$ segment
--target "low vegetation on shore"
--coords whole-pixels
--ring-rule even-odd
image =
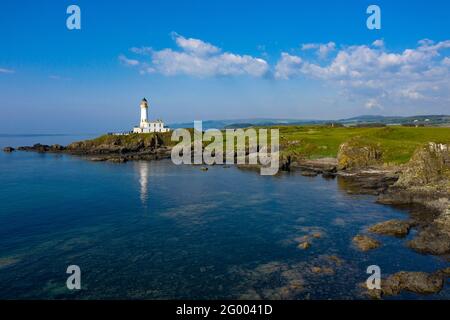
[[[337,158],[341,146],[344,142],[354,146],[363,146],[372,147],[380,152],[380,163],[396,165],[408,162],[417,148],[429,142],[445,144],[450,144],[450,128],[440,127],[403,127],[397,126],[377,128],[367,127],[342,127],[320,126],[286,126],[267,127],[267,129],[280,129],[280,146],[282,156],[290,156],[294,159],[304,159]],[[73,143],[67,147],[72,150],[80,149],[94,149],[111,148],[115,151],[121,149],[132,151],[155,146],[164,146],[169,147],[178,143],[170,140],[172,133],[149,133],[147,134],[133,134],[120,136],[114,135],[104,135],[95,139]],[[262,127],[254,127],[258,129]]]

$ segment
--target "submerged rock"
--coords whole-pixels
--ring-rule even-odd
[[[311,234],[312,237],[318,239],[318,238],[322,238],[323,234],[320,232],[315,232]]]
[[[391,220],[383,222],[382,222],[369,227],[369,232],[382,235],[386,235],[390,236],[399,237],[399,238],[404,237],[408,234],[411,227],[411,222],[399,220]]]
[[[311,247],[311,243],[307,241],[300,243],[297,247],[300,249],[305,250]]]
[[[380,242],[374,239],[364,235],[356,235],[352,240],[355,246],[362,251],[368,251],[379,247],[381,244]]]
[[[19,262],[20,260],[18,258],[14,257],[2,257],[4,258],[0,258],[0,269],[4,267],[7,267],[15,264]]]
[[[344,262],[344,260],[335,255],[328,255],[323,257],[325,258],[325,259],[333,263],[337,266],[341,266]]]
[[[308,233],[301,236],[296,237],[292,240],[297,243],[297,247],[300,249],[306,250],[306,249],[310,248],[313,242],[325,236],[325,232],[321,228],[317,227],[303,227],[302,226],[301,231],[306,233]]]
[[[335,272],[332,268],[328,267],[313,266],[311,269],[312,272],[316,274],[320,274],[333,275]]]
[[[401,271],[390,276],[386,279],[381,281],[381,289],[368,290],[365,284],[362,285],[367,289],[366,294],[372,298],[379,299],[385,296],[392,296],[400,294],[402,291],[406,291],[421,294],[431,294],[440,292],[444,286],[445,272],[439,271],[434,273],[416,272],[409,272]]]

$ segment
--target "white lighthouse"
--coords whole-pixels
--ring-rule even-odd
[[[147,100],[148,99],[144,98],[141,101],[140,105],[141,115],[140,120],[140,124],[138,127],[134,127],[133,129],[133,133],[140,133],[163,132],[169,132],[170,128],[164,127],[164,123],[162,120],[150,121],[148,119],[148,109],[149,105]]]
[[[146,123],[148,122],[148,101],[145,99],[147,98],[143,98],[140,104],[141,112],[141,117],[140,124],[141,126]]]

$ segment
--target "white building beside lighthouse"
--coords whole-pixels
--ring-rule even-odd
[[[133,133],[141,133],[164,132],[169,132],[170,128],[164,127],[164,122],[161,120],[152,121],[152,122],[148,120],[148,102],[145,98],[141,100],[140,106],[141,114],[139,126],[134,127],[133,129]]]

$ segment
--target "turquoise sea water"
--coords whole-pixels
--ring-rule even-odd
[[[341,179],[327,180],[320,177],[310,178],[294,173],[282,173],[275,177],[260,176],[257,172],[212,165],[206,173],[197,166],[175,166],[170,161],[130,162],[123,164],[91,162],[73,156],[16,152],[9,154],[0,152],[0,299],[28,298],[65,299],[214,299],[218,298],[315,299],[349,299],[360,298],[358,283],[365,281],[367,266],[377,264],[385,275],[402,270],[413,271],[432,271],[450,265],[444,259],[415,253],[405,246],[406,239],[379,237],[383,247],[367,253],[358,252],[351,244],[351,238],[374,223],[394,218],[403,219],[409,217],[407,212],[374,203],[375,197],[346,194]],[[81,269],[82,290],[72,292],[66,288],[66,267],[77,264]],[[429,296],[405,294],[397,298],[424,299],[450,299],[450,291],[448,283],[440,294]],[[321,238],[312,238],[312,246],[307,250],[297,249],[298,237],[320,232]],[[333,272],[313,273],[312,267],[327,267]],[[53,136],[47,143],[63,143]]]

